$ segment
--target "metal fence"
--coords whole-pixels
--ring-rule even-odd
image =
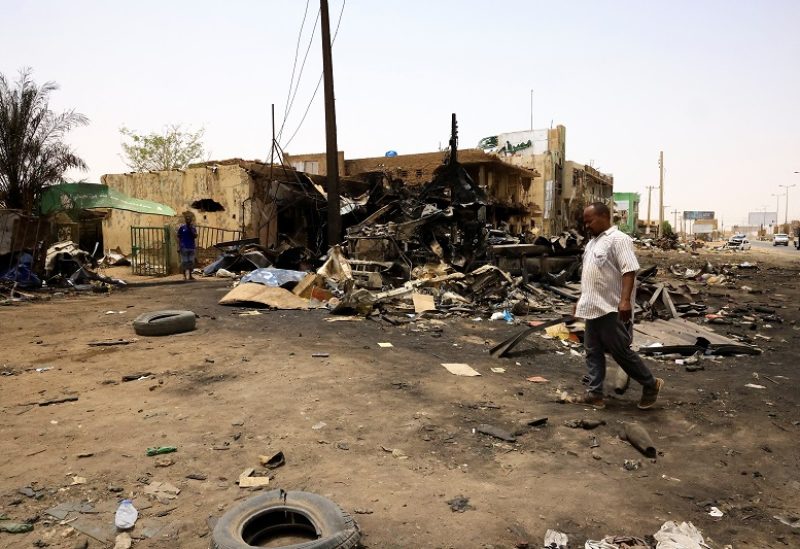
[[[131,259],[132,273],[136,275],[149,276],[165,276],[170,274],[170,264],[177,265],[177,241],[174,227],[167,225],[161,227],[131,227]],[[198,225],[196,245],[197,249],[197,261],[200,266],[216,259],[220,252],[213,248],[216,243],[241,239],[243,234],[240,230],[225,229]]]
[[[197,225],[197,238],[196,245],[198,249],[203,249],[212,248],[216,243],[242,239],[243,235],[242,230],[223,229],[221,228]]]
[[[135,227],[131,226],[131,258],[132,274],[146,276],[165,276],[169,274],[170,254],[173,249],[170,226],[156,227]]]

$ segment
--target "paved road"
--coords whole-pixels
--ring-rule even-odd
[[[771,249],[775,251],[780,253],[791,254],[796,256],[800,258],[800,252],[793,246],[796,245],[792,242],[788,247],[782,246],[773,246],[772,241],[760,241],[750,240],[754,248],[767,249]]]

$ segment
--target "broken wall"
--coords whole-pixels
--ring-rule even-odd
[[[252,193],[253,181],[247,171],[237,164],[196,166],[182,170],[104,175],[101,179],[103,184],[133,197],[155,201],[172,207],[178,214],[173,217],[157,216],[112,209],[103,222],[103,236],[105,249],[118,247],[125,253],[131,253],[131,226],[159,226],[170,225],[176,228],[184,221],[180,213],[187,210],[195,213],[196,224],[230,230],[251,230],[251,206],[249,198]]]

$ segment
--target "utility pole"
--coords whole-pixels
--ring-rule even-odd
[[[663,151],[660,151],[659,158],[659,206],[660,204],[659,212],[659,217],[658,236],[661,236],[662,225],[664,220],[663,218],[664,210],[664,172],[663,155]]]
[[[796,186],[796,184],[791,184],[793,185],[780,185],[778,186],[786,189],[785,194],[786,192],[785,207],[785,220],[784,224],[788,226],[788,207],[789,189]],[[777,217],[777,212],[776,215]],[[787,231],[788,233],[788,228]]]
[[[773,224],[773,232],[775,232],[774,229],[777,228],[778,222],[777,224],[779,213],[779,205],[781,194],[779,193],[772,193],[772,196],[776,197],[776,209],[775,216],[776,214],[775,220]]]
[[[338,152],[333,75],[328,0],[320,0],[322,48],[324,84],[325,119],[326,125],[326,157],[328,225],[328,245],[333,246],[339,243],[341,236],[341,222],[338,172]]]
[[[647,220],[646,234],[650,234],[651,224],[651,195],[653,189],[657,188],[657,186],[647,186],[648,194]]]

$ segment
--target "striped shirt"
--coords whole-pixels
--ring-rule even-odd
[[[613,226],[589,241],[584,250],[581,283],[581,295],[577,305],[576,316],[585,319],[594,319],[618,311],[622,290],[622,275],[639,270],[639,264],[635,255],[631,238]],[[631,302],[635,303],[635,295],[631,295]]]

